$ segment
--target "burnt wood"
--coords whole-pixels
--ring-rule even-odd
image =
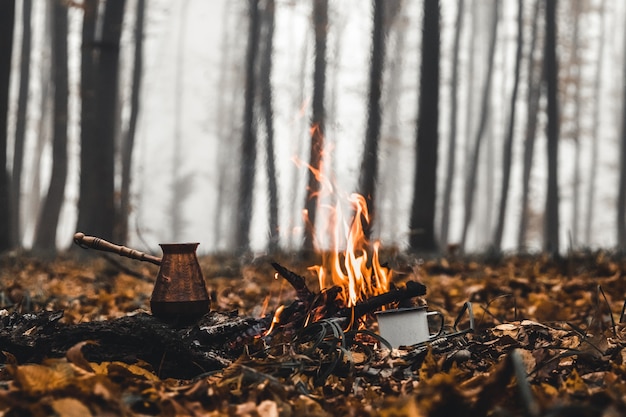
[[[88,340],[96,343],[83,346],[85,359],[96,362],[109,361],[120,361],[131,363],[141,360],[150,364],[156,374],[163,378],[189,379],[206,372],[221,369],[228,365],[241,354],[245,345],[256,335],[262,333],[267,326],[264,319],[241,318],[234,313],[210,312],[194,323],[185,324],[165,322],[145,313],[104,321],[98,321],[75,324],[64,324],[60,320],[63,316],[63,311],[42,311],[28,314],[12,313],[0,318],[0,350],[13,354],[19,363],[40,362],[47,357],[62,357],[75,344]]]

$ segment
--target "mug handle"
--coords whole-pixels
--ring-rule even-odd
[[[440,320],[440,327],[436,334],[430,334],[428,338],[433,339],[439,336],[440,336],[444,329],[445,322],[444,317],[442,313],[438,311],[428,311],[430,312],[426,312],[427,316],[435,315],[439,316]]]

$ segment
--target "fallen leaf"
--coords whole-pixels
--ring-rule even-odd
[[[28,364],[19,366],[15,368],[14,373],[17,386],[23,390],[27,395],[36,396],[48,392],[66,387],[70,382],[70,378],[74,377],[74,371],[70,364],[66,362],[56,362],[50,366],[35,364]]]
[[[88,372],[94,373],[94,370],[90,363],[83,357],[82,349],[85,345],[90,344],[96,344],[96,342],[87,340],[78,343],[71,347],[66,353],[66,357],[68,361],[82,369]]]
[[[59,417],[88,417],[92,416],[92,414],[88,407],[78,400],[74,398],[60,398],[62,399],[52,400],[51,406]]]

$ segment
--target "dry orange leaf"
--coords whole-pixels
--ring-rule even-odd
[[[78,400],[74,398],[63,398],[52,401],[51,405],[54,410],[59,417],[88,417],[93,416],[89,409],[83,403]]]
[[[29,395],[35,396],[47,392],[66,387],[70,383],[71,379],[74,375],[74,371],[69,363],[57,361],[49,364],[49,366],[36,364],[27,364],[16,367],[14,371],[16,385]]]

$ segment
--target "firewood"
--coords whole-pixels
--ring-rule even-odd
[[[401,302],[416,297],[421,296],[426,294],[426,286],[416,281],[408,281],[404,287],[395,288],[385,293],[375,296],[369,298],[356,304],[353,312],[348,308],[343,309],[338,315],[348,317],[354,314],[355,319],[369,313],[373,313],[385,305],[397,302]]]
[[[270,263],[278,273],[281,276],[287,280],[292,286],[296,290],[296,294],[298,298],[302,301],[306,303],[310,302],[314,296],[314,293],[307,287],[305,278],[293,272],[279,264],[275,262]]]

